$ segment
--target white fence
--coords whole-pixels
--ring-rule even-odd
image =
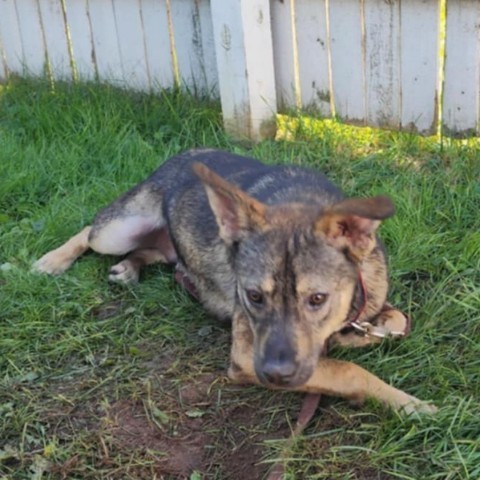
[[[153,90],[178,84],[194,91],[220,96],[226,125],[233,134],[258,138],[268,133],[272,118],[279,108],[315,106],[325,116],[335,115],[352,123],[432,133],[441,125],[445,132],[468,135],[480,133],[480,0],[0,0],[0,78],[7,80],[10,74],[50,75],[55,79],[96,79],[131,88]]]

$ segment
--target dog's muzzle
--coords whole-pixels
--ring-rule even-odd
[[[290,359],[268,359],[265,361],[256,363],[255,368],[256,374],[261,383],[266,386],[291,389],[304,385],[313,373],[313,367],[308,365],[301,366],[297,362]]]
[[[281,329],[273,329],[266,339],[261,350],[257,350],[257,345],[254,344],[255,358],[255,371],[257,376],[261,383],[267,386],[286,388],[295,388],[305,383],[313,372],[313,365],[308,361],[308,357],[301,359],[289,336]]]
[[[262,382],[265,383],[277,386],[287,386],[293,381],[297,373],[298,368],[296,364],[293,360],[288,360],[269,359],[263,363],[257,372],[257,374]]]

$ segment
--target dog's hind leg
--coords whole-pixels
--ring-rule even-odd
[[[112,267],[109,272],[108,279],[113,282],[124,283],[134,283],[138,282],[140,271],[140,269],[144,266],[159,262],[164,263],[169,263],[167,258],[165,256],[159,249],[149,248],[137,250],[128,255],[125,259]]]
[[[126,283],[138,280],[139,271],[142,266],[157,262],[172,263],[177,262],[177,255],[166,226],[161,222],[162,218],[137,215],[132,215],[105,221],[104,217],[97,218],[93,225],[85,228],[60,247],[47,253],[33,265],[35,271],[55,275],[59,275],[69,268],[76,259],[90,248],[98,253],[119,256],[129,254],[129,256],[110,270],[109,280]]]
[[[123,255],[128,254],[126,258],[111,268],[108,277],[110,281],[121,283],[134,283],[138,281],[141,267],[159,262],[164,263],[176,263],[177,255],[169,234],[167,226],[162,224],[159,218],[155,218],[136,215],[122,219],[116,219],[96,229],[92,229],[90,236],[89,243],[93,250],[100,253],[114,255]]]
[[[52,274],[53,275],[59,275],[69,268],[75,260],[89,249],[89,235],[91,230],[91,226],[87,226],[82,230],[71,238],[64,244],[58,248],[47,253],[34,263],[33,269],[39,272]]]

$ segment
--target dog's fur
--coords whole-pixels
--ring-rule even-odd
[[[176,278],[215,316],[232,320],[233,338],[229,375],[234,381],[261,383],[270,387],[333,394],[356,400],[369,396],[395,408],[411,411],[433,411],[434,407],[390,386],[358,366],[322,356],[328,342],[357,345],[371,342],[351,333],[339,333],[357,308],[360,277],[367,293],[366,303],[359,313],[359,319],[384,324],[398,320],[398,310],[382,311],[388,288],[385,252],[375,233],[380,221],[394,214],[393,203],[386,197],[345,199],[339,189],[320,173],[297,167],[267,166],[255,160],[216,150],[194,150],[171,158],[148,178],[99,212],[92,225],[84,229],[59,248],[44,255],[35,265],[36,270],[59,275],[89,248],[103,254],[128,256],[110,270],[109,280],[123,282],[138,281],[140,267],[157,261],[176,265]]]

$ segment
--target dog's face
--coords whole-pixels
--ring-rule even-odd
[[[341,327],[349,311],[357,280],[356,267],[344,254],[326,243],[321,235],[316,234],[311,227],[297,225],[295,229],[288,226],[274,228],[270,231],[252,234],[239,244],[236,258],[237,292],[239,303],[249,320],[253,335],[254,364],[257,375],[261,382],[293,387],[304,384],[313,372],[326,341],[330,335]]]
[[[358,279],[357,262],[370,253],[376,245],[375,231],[381,219],[393,215],[393,204],[384,197],[345,200],[322,211],[319,207],[296,204],[266,206],[219,177],[202,165],[196,165],[195,170],[205,185],[210,204],[218,223],[220,237],[235,250],[235,266],[238,306],[249,321],[253,336],[254,363],[256,375],[262,383],[291,388],[304,384],[312,374],[328,338],[343,325],[348,315]]]

